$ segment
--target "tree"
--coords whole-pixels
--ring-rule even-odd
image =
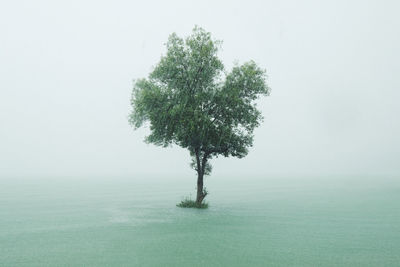
[[[156,66],[147,79],[139,79],[135,81],[131,101],[133,109],[129,117],[130,124],[136,129],[142,126],[145,122],[149,122],[150,134],[145,138],[146,142],[165,147],[174,144],[188,149],[192,158],[192,166],[197,173],[197,192],[196,203],[199,207],[208,193],[203,186],[203,177],[211,173],[211,166],[209,160],[220,155],[226,157],[231,156],[241,158],[247,155],[248,149],[253,143],[253,130],[259,125],[262,120],[261,112],[257,109],[255,102],[261,95],[269,95],[270,89],[265,83],[266,76],[265,71],[257,66],[253,60],[241,65],[236,63],[229,73],[225,72],[223,64],[217,55],[221,42],[211,38],[211,34],[196,26],[193,30],[191,35],[184,39],[179,37],[174,33],[170,35],[166,45],[167,51]]]

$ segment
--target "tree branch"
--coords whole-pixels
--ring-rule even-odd
[[[199,149],[197,148],[196,147],[195,151],[197,166],[197,170],[198,172],[202,170],[202,167],[200,161]]]
[[[202,159],[202,163],[200,164],[202,164],[201,169],[203,175],[205,171],[205,168],[209,154],[208,152],[205,152]]]

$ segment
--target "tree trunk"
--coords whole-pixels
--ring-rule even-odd
[[[208,193],[203,190],[203,180],[205,169],[205,165],[207,161],[207,157],[206,153],[200,161],[200,154],[198,150],[196,150],[197,171],[197,172],[198,173],[197,186],[197,194],[196,201],[197,205],[201,205],[202,202],[205,197],[206,197],[207,194]]]
[[[201,204],[206,195],[203,191],[203,174],[201,170],[198,171],[197,188],[197,195],[196,202],[199,206]]]

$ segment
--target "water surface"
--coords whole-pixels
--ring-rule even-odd
[[[211,206],[206,210],[182,209],[174,205],[194,189],[195,179],[149,179],[131,177],[111,179],[0,179],[0,266],[213,266],[400,266],[400,184],[395,179],[379,178],[341,178],[329,177],[309,179],[305,178],[272,178],[236,179],[212,177],[206,181],[210,194],[207,198]]]

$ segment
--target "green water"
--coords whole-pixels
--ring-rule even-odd
[[[400,183],[393,179],[371,178],[321,178],[307,179],[303,178],[235,179],[212,177],[206,181],[210,194],[208,200],[211,206],[206,210],[183,209],[174,206],[183,197],[194,191],[194,179],[181,180],[177,179],[126,179],[4,179],[0,180],[0,266],[400,266]]]

